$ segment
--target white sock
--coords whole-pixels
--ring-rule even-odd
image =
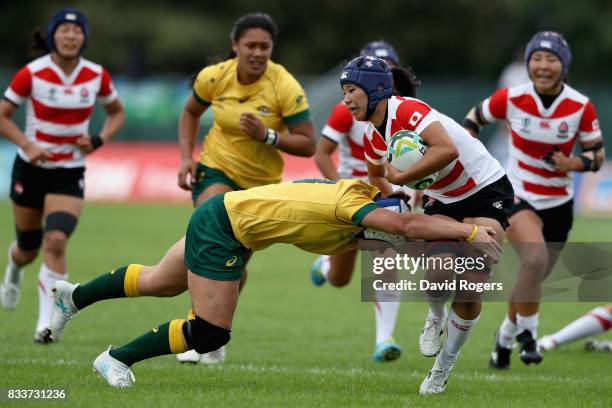
[[[20,282],[23,276],[23,268],[17,265],[14,261],[12,256],[12,252],[13,248],[16,244],[14,241],[9,247],[8,254],[8,260],[6,272],[5,277],[5,282],[14,284],[19,285]]]
[[[516,324],[518,328],[517,334],[521,334],[524,330],[528,330],[531,332],[533,339],[537,339],[537,333],[539,321],[539,313],[535,313],[534,315],[527,316],[523,316],[517,313],[516,318],[517,323]]]
[[[376,344],[383,342],[392,337],[395,326],[400,305],[401,292],[397,291],[376,291],[375,313],[376,323]]]
[[[330,268],[331,270],[330,256],[326,255],[321,255],[320,257],[322,260],[320,269],[322,274],[325,278],[327,281]]]
[[[37,326],[36,327],[36,332],[39,332],[50,326],[51,316],[53,305],[53,299],[50,292],[54,284],[58,280],[66,280],[69,274],[61,274],[54,271],[47,267],[43,262],[40,267],[38,283],[39,310]]]
[[[479,316],[472,320],[467,320],[458,316],[451,307],[447,325],[448,337],[440,354],[438,357],[438,362],[442,368],[449,369],[452,367],[472,328],[479,321]]]
[[[585,315],[571,323],[552,335],[551,336],[556,345],[560,345],[584,338],[600,334],[608,330],[612,327],[612,315],[609,310],[604,307],[599,307],[594,309]]]
[[[511,348],[515,338],[518,333],[518,326],[510,320],[509,316],[507,314],[500,327],[498,332],[498,336],[497,340],[500,345],[505,348]]]
[[[428,315],[429,319],[442,319],[447,317],[447,311],[445,307],[446,301],[433,301],[429,300],[428,303],[429,308]]]

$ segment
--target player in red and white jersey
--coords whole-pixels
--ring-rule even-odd
[[[81,54],[87,43],[89,29],[86,17],[75,8],[65,8],[54,14],[48,23],[46,40],[37,32],[35,49],[44,49],[47,54],[31,62],[16,73],[0,103],[0,132],[19,147],[13,168],[10,195],[12,200],[16,227],[16,241],[10,245],[5,277],[0,286],[1,305],[8,310],[15,309],[19,301],[23,268],[35,260],[42,245],[43,259],[39,274],[39,313],[34,340],[39,343],[50,342],[49,327],[52,304],[49,292],[55,280],[67,278],[65,251],[68,238],[75,229],[83,205],[85,157],[111,138],[124,124],[124,113],[108,73],[99,65],[82,58]],[[104,107],[107,117],[100,134],[91,135],[87,127],[97,98]],[[26,104],[26,123],[24,132],[19,129],[11,117],[22,104]]]
[[[343,178],[359,178],[367,181],[367,168],[364,154],[363,137],[367,122],[355,120],[344,103],[340,102],[334,107],[318,143],[315,159],[320,171],[327,179],[336,180]],[[375,347],[373,358],[376,362],[394,361],[401,356],[401,346],[392,338],[399,309],[401,292],[396,291],[377,292],[377,300],[374,305],[376,326]],[[327,282],[336,287],[342,287],[348,284],[352,277],[358,249],[356,248],[347,252],[331,256],[323,255],[317,258],[310,270],[311,280],[315,286],[320,286]],[[393,67],[396,89],[393,91],[397,94],[416,96],[416,88],[419,84],[411,70],[399,67],[399,58],[394,48],[384,41],[375,41],[367,44],[360,50],[360,55],[378,56],[388,62]],[[332,160],[332,155],[340,146],[340,160],[337,170]]]
[[[507,120],[511,133],[508,167],[507,172],[516,193],[514,204],[508,211],[511,226],[507,235],[519,253],[521,262],[517,281],[512,293],[508,312],[498,332],[489,366],[496,368],[507,368],[510,363],[511,347],[515,339],[521,344],[520,357],[525,364],[542,362],[542,357],[536,342],[541,282],[554,266],[573,223],[573,200],[572,171],[597,171],[603,163],[605,154],[595,108],[588,98],[565,83],[571,60],[571,51],[565,39],[558,32],[537,32],[526,46],[525,55],[530,81],[520,85],[500,89],[469,112],[463,124],[476,136],[481,126],[499,120]],[[583,151],[582,155],[572,157],[571,153],[576,142],[580,143]]]
[[[370,181],[386,195],[392,192],[392,184],[403,185],[412,180],[417,180],[438,172],[437,181],[425,192],[424,207],[425,214],[448,217],[473,224],[476,232],[479,225],[494,228],[497,242],[503,242],[508,224],[504,208],[512,204],[513,194],[512,187],[499,163],[487,152],[483,145],[458,124],[418,99],[405,97],[392,96],[393,83],[390,68],[382,59],[369,57],[359,57],[350,62],[343,69],[340,80],[344,93],[344,102],[355,119],[369,121],[364,140],[364,147]],[[470,301],[460,298],[454,301],[448,315],[445,306],[447,297],[428,293],[429,312],[419,342],[421,352],[427,356],[437,356],[432,369],[421,385],[420,394],[433,394],[443,392],[457,356],[471,329],[478,321],[481,308],[480,297],[473,293],[468,294]],[[417,132],[428,146],[427,154],[412,167],[402,172],[386,164],[387,142],[394,133],[403,129]],[[447,325],[448,337],[443,347],[441,337]],[[450,252],[447,245],[444,254]],[[437,271],[427,271],[433,274]]]

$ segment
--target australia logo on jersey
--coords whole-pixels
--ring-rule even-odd
[[[569,127],[568,125],[565,121],[561,123],[558,128],[558,132],[557,137],[561,139],[567,139],[569,134]]]
[[[263,116],[268,116],[266,115],[270,114],[271,110],[270,108],[264,105],[261,105],[256,108],[259,113]]]
[[[85,103],[89,102],[89,91],[86,87],[82,87],[80,91],[81,103]]]

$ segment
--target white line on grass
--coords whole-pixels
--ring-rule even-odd
[[[371,370],[356,367],[348,368],[322,367],[299,368],[288,366],[271,365],[271,366],[248,364],[227,364],[207,366],[207,370],[232,371],[254,373],[287,374],[309,374],[319,376],[326,376],[369,377],[392,377],[397,379],[399,377],[422,378],[428,373],[415,370],[401,372],[393,371]],[[540,382],[551,383],[565,383],[575,385],[592,385],[592,379],[588,380],[576,377],[564,377],[541,374],[537,375],[484,373],[476,371],[458,372],[453,372],[453,379],[472,380],[491,382],[523,382],[527,379]],[[26,358],[20,359],[15,358],[2,361],[6,365],[36,365],[59,366],[82,366],[82,361],[73,359],[67,360],[61,359],[52,361],[42,358]],[[153,363],[148,367],[158,370],[164,370],[169,366],[165,363]]]

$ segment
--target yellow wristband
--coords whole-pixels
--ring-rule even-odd
[[[466,240],[466,242],[469,242],[473,241],[476,235],[478,230],[478,226],[475,224],[474,223],[473,228],[471,233]]]

